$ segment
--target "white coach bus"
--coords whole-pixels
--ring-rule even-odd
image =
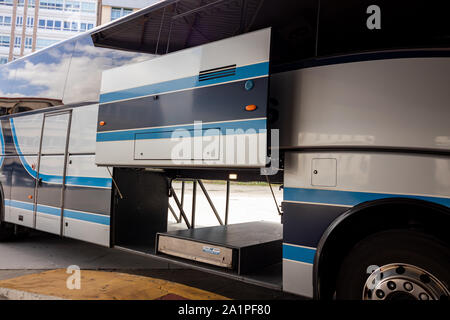
[[[355,1],[307,0],[291,1],[261,0],[167,0],[0,67],[0,136],[1,240],[9,239],[22,229],[29,228],[143,254],[169,262],[308,297],[377,300],[405,299],[434,300],[449,297],[450,272],[449,225],[450,219],[450,30],[443,6],[432,1]],[[220,218],[201,179],[227,180],[227,201],[229,196],[229,181],[266,181],[283,184],[282,224],[262,222],[230,224]],[[218,226],[197,228],[193,209],[189,219],[171,181],[192,181],[204,191],[218,219]],[[168,212],[174,213],[186,227],[176,231],[168,228]],[[168,205],[171,196],[178,206]]]

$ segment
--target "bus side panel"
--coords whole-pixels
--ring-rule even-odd
[[[416,153],[404,153],[410,149],[416,151],[425,148],[445,152],[450,149],[450,127],[448,123],[450,111],[447,105],[450,95],[446,84],[450,81],[450,58],[398,58],[323,65],[284,72],[271,75],[271,97],[275,98],[282,107],[279,119],[275,126],[280,128],[280,145],[285,149],[306,149],[310,147],[319,147],[325,150],[319,153],[287,152],[285,157],[283,217],[284,223],[283,268],[283,290],[310,296],[312,292],[312,267],[317,246],[323,233],[334,219],[353,206],[371,200],[396,197],[411,197],[450,206],[450,161],[448,157],[433,155],[421,156]],[[324,151],[330,147],[335,150],[343,147],[349,149],[354,146],[360,148],[368,148],[366,152],[350,152]],[[371,147],[398,149],[403,153],[370,151]],[[308,275],[301,281],[297,275]]]
[[[67,163],[67,167],[64,197],[64,204],[63,235],[69,237],[102,245],[109,246],[111,189],[112,181],[107,169],[95,166],[95,142],[98,105],[73,108]],[[64,164],[62,155],[54,155],[42,156],[49,161],[43,163],[40,174],[42,181],[38,191],[38,205],[34,206],[38,158],[43,113],[28,115],[19,115],[8,120],[3,120],[6,145],[11,144],[15,154],[5,156],[2,170],[4,177],[2,181],[7,181],[7,175],[10,171],[10,190],[5,192],[5,217],[7,221],[29,227],[34,227],[34,210],[41,217],[61,217],[61,184],[63,179],[62,172]],[[39,219],[39,229],[60,234],[60,228],[52,223],[51,229],[45,219]],[[54,131],[55,139],[61,143],[60,132]]]
[[[9,127],[9,122],[0,120],[0,182],[1,194],[2,196],[0,205],[3,205],[3,216],[0,215],[0,219],[7,221],[10,219],[10,207],[5,205],[5,199],[10,199],[11,183],[11,166],[8,164],[10,160],[7,155],[8,154],[6,146],[5,130],[4,127]]]
[[[5,206],[9,208],[9,222],[32,228],[34,227],[35,195],[35,188],[36,184],[38,156],[43,114],[31,114],[33,115],[21,116],[9,119],[9,133],[4,136],[10,138],[7,144],[12,144],[12,154],[8,159],[8,164],[11,169],[11,184],[10,197],[5,199]]]
[[[95,166],[95,155],[70,155],[66,179],[64,218],[64,236],[108,246],[110,242],[110,214],[111,192],[111,179],[106,168]],[[74,179],[74,177],[89,177],[91,181],[85,181]]]
[[[324,232],[335,219],[349,209],[361,203],[374,200],[390,198],[407,198],[418,199],[450,207],[450,159],[444,156],[412,155],[407,154],[332,152],[328,153],[286,153],[285,164],[283,214],[284,223],[283,244],[283,286],[286,291],[310,296],[312,292],[312,269],[317,246]],[[307,276],[299,279],[298,275]]]
[[[67,166],[64,201],[63,236],[73,238],[106,246],[110,246],[110,215],[112,179],[106,167],[99,167],[95,165],[95,144],[98,109],[98,105],[92,105],[73,109],[69,143],[69,154]]]
[[[300,69],[271,75],[271,97],[275,98],[282,107],[277,127],[281,128],[279,144],[283,147],[331,146],[366,146],[416,148],[428,148],[446,150],[450,150],[450,127],[448,123],[450,112],[448,105],[450,98],[450,91],[447,85],[450,81],[450,58],[398,58],[344,63]]]

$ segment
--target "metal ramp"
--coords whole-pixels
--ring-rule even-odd
[[[156,254],[181,258],[185,260],[199,262],[203,264],[211,265],[231,271],[239,275],[248,274],[266,267],[279,263],[282,258],[282,225],[277,223],[265,222],[261,221],[219,226],[189,229],[185,230],[178,230],[162,233],[157,233],[156,240]]]

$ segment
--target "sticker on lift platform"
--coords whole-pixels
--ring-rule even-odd
[[[219,255],[220,253],[220,249],[207,246],[203,246],[202,251],[210,254]]]

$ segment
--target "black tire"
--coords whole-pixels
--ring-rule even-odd
[[[0,242],[11,240],[14,236],[14,228],[10,225],[6,223],[2,222],[1,224],[0,222]]]
[[[414,231],[402,230],[390,230],[371,235],[359,242],[348,254],[341,265],[336,286],[336,299],[343,300],[361,300],[364,286],[369,275],[367,272],[369,266],[381,266],[393,263],[401,263],[413,265],[426,270],[440,280],[448,289],[450,282],[450,251],[449,247],[431,236]]]

